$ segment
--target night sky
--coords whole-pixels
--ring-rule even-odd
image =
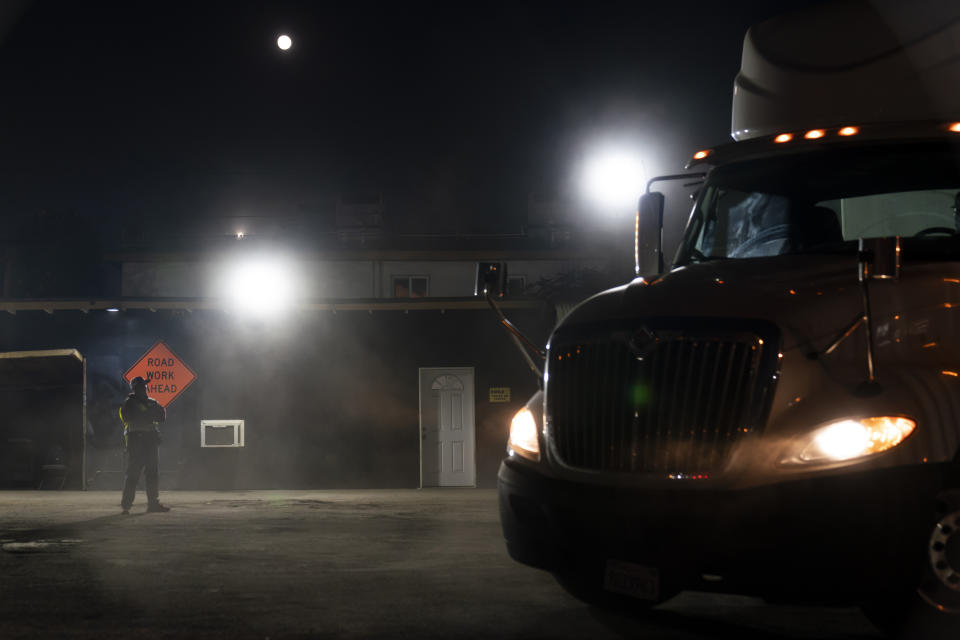
[[[750,24],[810,2],[491,2],[487,3],[361,2],[37,2],[5,2],[0,9],[0,173],[3,215],[40,210],[68,210],[92,217],[169,216],[184,220],[202,216],[311,214],[333,199],[382,196],[397,229],[425,232],[518,232],[529,194],[577,194],[576,175],[593,146],[609,140],[641,149],[649,174],[678,171],[693,150],[729,139],[730,98],[743,36]],[[274,43],[281,32],[293,36],[294,48],[282,53]]]

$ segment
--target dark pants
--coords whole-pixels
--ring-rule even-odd
[[[145,471],[146,494],[149,503],[156,503],[159,497],[158,474],[158,439],[155,433],[143,433],[131,432],[128,436],[127,452],[128,460],[121,504],[123,508],[127,509],[133,504],[137,485],[142,471]]]

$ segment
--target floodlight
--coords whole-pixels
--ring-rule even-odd
[[[287,262],[281,259],[260,258],[235,264],[230,268],[226,283],[226,295],[235,310],[249,315],[266,316],[274,315],[291,307],[295,299],[295,280],[293,270]]]
[[[630,150],[613,148],[601,151],[591,158],[584,167],[583,178],[583,189],[588,198],[604,210],[633,212],[645,185],[643,164],[638,154]]]

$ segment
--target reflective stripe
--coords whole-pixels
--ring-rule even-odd
[[[139,421],[129,421],[124,417],[123,410],[123,405],[118,410],[119,415],[124,427],[124,434],[135,432],[150,433],[155,432],[157,423],[153,422],[149,424],[139,424]]]

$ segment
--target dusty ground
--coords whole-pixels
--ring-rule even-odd
[[[495,492],[486,490],[227,492],[166,492],[162,498],[175,509],[167,514],[143,514],[142,493],[132,515],[119,516],[118,493],[0,492],[0,637],[219,637],[418,638],[481,637],[512,638],[874,638],[873,628],[854,610],[771,607],[750,598],[683,594],[642,620],[604,614],[572,600],[546,574],[511,562],[504,549],[498,525]]]

